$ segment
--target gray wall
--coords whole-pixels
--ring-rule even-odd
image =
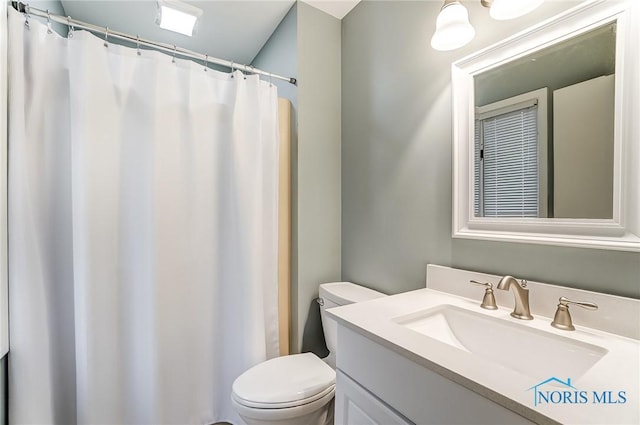
[[[361,3],[343,20],[342,37],[342,279],[362,283],[386,292],[394,293],[423,287],[426,264],[433,263],[497,274],[510,274],[527,279],[640,298],[640,254],[610,251],[509,243],[451,239],[451,208],[452,202],[451,169],[452,156],[450,63],[572,6],[578,2],[546,2],[532,14],[510,21],[493,21],[478,1],[465,2],[477,34],[473,42],[461,49],[451,52],[435,52],[429,44],[441,2],[379,1]]]
[[[251,64],[256,67],[279,75],[297,78],[298,74],[298,69],[297,10],[297,6],[294,2],[294,4],[257,55]],[[294,117],[291,122],[294,124],[294,129],[297,133],[298,87],[294,85],[278,79],[272,79],[272,83],[278,87],[278,93],[279,97],[287,98],[292,102]],[[268,76],[262,78],[268,81]]]
[[[319,309],[316,301],[319,283],[339,280],[341,276],[341,64],[341,21],[302,2],[298,2],[299,124],[297,161],[297,187],[298,205],[296,229],[297,236],[298,258],[296,270],[297,321],[293,323],[293,347],[323,355],[325,351],[321,331]]]
[[[339,280],[341,271],[341,186],[340,168],[341,142],[341,85],[341,44],[340,40],[341,24],[339,20],[304,3],[297,2],[254,60],[255,66],[275,72],[298,77],[299,87],[278,83],[279,95],[292,100],[294,109],[294,139],[292,148],[292,346],[294,352],[311,351],[322,356],[326,351],[323,340],[318,306],[315,300],[318,295],[318,285],[323,282]]]

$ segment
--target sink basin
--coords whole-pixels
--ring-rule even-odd
[[[605,355],[608,351],[604,348],[533,328],[450,305],[443,305],[392,319],[395,323],[464,351],[469,352],[501,366],[540,380],[552,377],[578,379]]]

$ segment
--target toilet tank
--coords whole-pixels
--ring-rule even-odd
[[[324,335],[327,347],[329,351],[329,356],[324,359],[331,367],[335,368],[335,357],[337,341],[337,323],[325,314],[326,309],[349,304],[366,301],[386,296],[386,295],[368,288],[349,282],[333,282],[319,285],[319,295],[318,302],[320,305],[320,310]]]

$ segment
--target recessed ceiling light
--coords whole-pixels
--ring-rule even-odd
[[[180,33],[188,36],[192,36],[195,24],[198,17],[202,15],[202,10],[186,3],[175,0],[160,0],[158,3],[158,17],[156,21],[161,28]]]

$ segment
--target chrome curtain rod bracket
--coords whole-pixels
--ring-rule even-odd
[[[178,48],[173,45],[145,39],[103,27],[77,20],[67,16],[63,16],[52,14],[48,15],[46,11],[33,7],[19,1],[11,1],[12,7],[19,12],[31,16],[38,16],[65,25],[71,25],[76,29],[80,28],[101,35],[108,34],[108,37],[124,40],[171,54],[176,54],[182,57],[200,61],[206,60],[207,62],[229,68],[264,76],[286,81],[293,85],[297,85],[297,79],[293,77],[288,77],[275,74],[246,65],[236,63],[226,60],[191,51],[183,48]]]
[[[27,5],[24,3],[23,3],[16,1],[11,1],[11,6],[19,12],[22,13],[26,13],[26,9]]]

